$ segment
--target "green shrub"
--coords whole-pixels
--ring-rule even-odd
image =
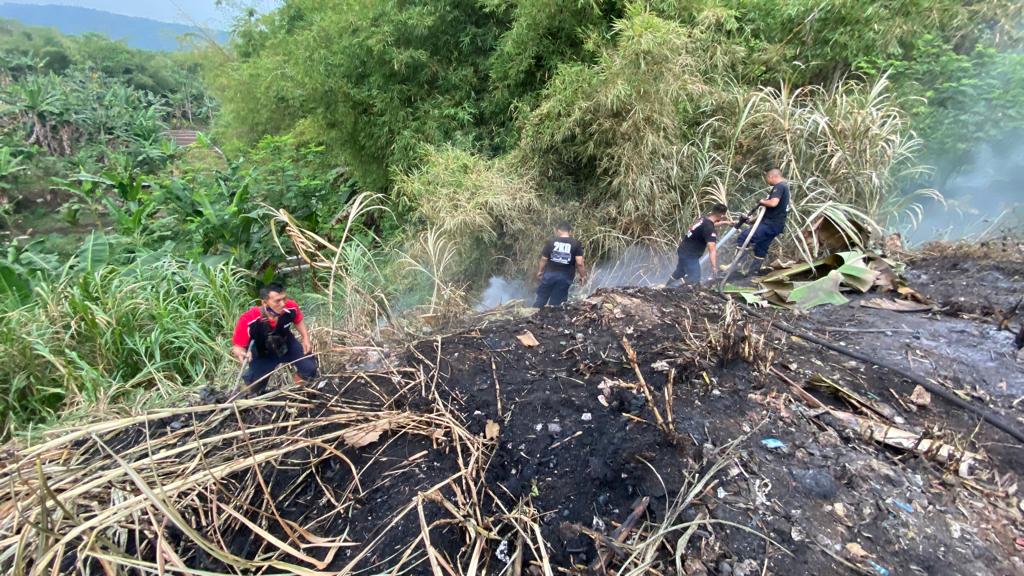
[[[51,281],[36,281],[31,301],[0,313],[0,353],[7,359],[0,369],[0,410],[4,435],[50,421],[67,410],[89,411],[92,415],[135,403],[153,404],[179,398],[184,390],[212,382],[215,375],[233,366],[226,353],[230,331],[247,300],[246,274],[228,265],[209,267],[185,262],[165,255],[153,254],[125,265],[107,264],[79,274],[71,270]]]

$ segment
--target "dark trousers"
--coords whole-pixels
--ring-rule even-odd
[[[272,354],[267,356],[256,356],[255,353],[243,378],[246,384],[258,383],[254,389],[257,394],[265,389],[269,380],[269,375],[278,367],[283,364],[290,364],[295,367],[300,377],[307,381],[314,379],[317,374],[317,361],[315,356],[306,356],[303,351],[302,346],[294,336],[288,336],[288,351],[286,355],[281,357]]]
[[[766,258],[772,241],[783,232],[785,226],[769,222],[762,221],[751,238],[749,245],[753,250],[754,255],[759,258]],[[742,246],[750,233],[750,228],[742,232],[737,241],[738,245]]]
[[[695,285],[701,283],[701,267],[699,257],[695,257],[681,254],[678,254],[678,260],[677,267],[670,277],[674,280],[683,280],[689,284]]]
[[[541,308],[547,305],[557,306],[563,304],[567,299],[569,290],[571,286],[573,277],[568,274],[560,272],[545,272],[542,277],[537,289],[537,298],[533,307]]]

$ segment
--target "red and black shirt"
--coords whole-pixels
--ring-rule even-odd
[[[268,333],[283,333],[289,331],[291,325],[302,323],[303,315],[296,302],[292,300],[285,300],[285,310],[279,315],[264,306],[254,306],[240,316],[235,328],[232,343],[237,346],[247,349],[255,338],[257,345],[261,345],[261,340],[265,339]]]

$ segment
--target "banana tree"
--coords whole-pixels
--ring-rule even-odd
[[[12,151],[7,147],[0,147],[0,213],[6,213],[5,209],[9,202],[7,192],[12,186],[15,175],[26,170],[25,166],[21,164],[21,159],[13,155]]]

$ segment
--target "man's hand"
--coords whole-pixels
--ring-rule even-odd
[[[234,356],[239,363],[244,363],[251,360],[251,353],[247,350],[239,346],[233,346],[231,351]]]
[[[581,274],[579,276],[578,274],[576,280],[578,284],[582,286],[586,283],[586,276]]]
[[[311,343],[308,339],[303,339],[301,344],[302,344],[303,355],[309,355],[311,351],[312,348]]]
[[[543,271],[538,271],[536,274],[536,278],[538,281],[542,279],[543,277]]]

